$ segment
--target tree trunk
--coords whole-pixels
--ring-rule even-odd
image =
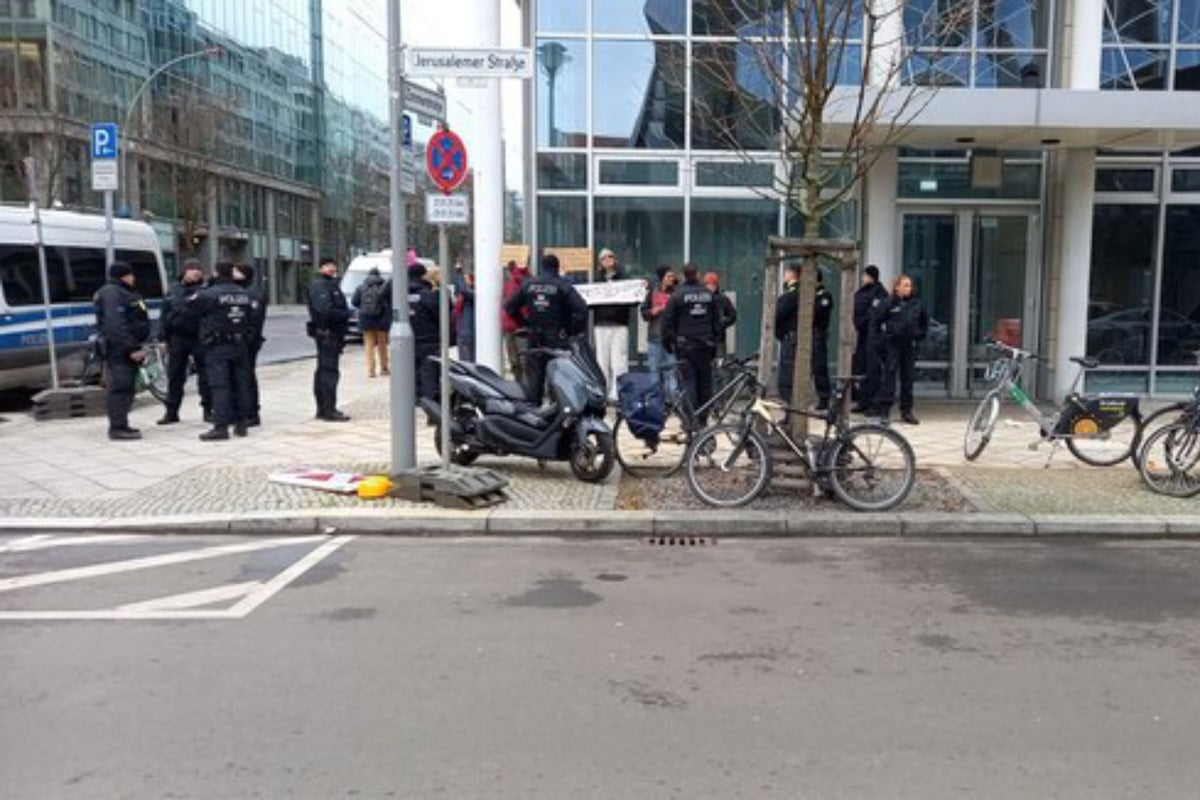
[[[807,253],[802,263],[798,289],[798,311],[795,360],[793,366],[793,396],[787,399],[790,406],[801,411],[807,410],[812,404],[812,373],[811,366],[813,343],[814,298],[817,281],[817,271],[820,259],[816,253]],[[791,432],[794,437],[806,437],[808,433],[808,417],[801,413],[793,413],[791,417]],[[805,239],[818,238],[820,228],[820,220],[806,215],[805,222]]]

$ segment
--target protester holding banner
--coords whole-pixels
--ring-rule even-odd
[[[628,372],[628,340],[631,306],[627,304],[598,304],[591,306],[596,356],[605,380],[608,400],[614,404],[617,400],[617,377]],[[600,267],[595,277],[597,283],[623,281],[625,277],[612,250],[605,248],[600,251]]]

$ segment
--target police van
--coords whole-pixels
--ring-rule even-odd
[[[54,334],[60,379],[77,378],[89,337],[97,326],[92,303],[94,293],[107,281],[105,253],[107,234],[103,216],[56,210],[40,212]],[[0,206],[0,390],[48,385],[50,381],[49,356],[43,296],[33,212],[28,206]],[[116,218],[114,226],[115,259],[130,264],[135,271],[136,289],[147,301],[152,319],[156,320],[167,283],[161,250],[154,230],[147,223]]]

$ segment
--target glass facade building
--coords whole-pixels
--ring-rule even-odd
[[[984,336],[1000,334],[1048,357],[1036,391],[1058,395],[1076,376],[1070,355],[1095,355],[1106,365],[1088,383],[1170,395],[1189,389],[1199,380],[1200,316],[1196,223],[1200,213],[1200,104],[1171,96],[1198,88],[1200,0],[908,0],[878,4],[872,0],[769,0],[757,4],[705,0],[524,0],[525,40],[537,55],[534,83],[527,95],[529,237],[538,247],[611,248],[633,276],[649,277],[657,265],[690,262],[721,273],[739,308],[737,348],[748,353],[759,345],[767,236],[801,234],[802,224],[779,191],[787,170],[779,145],[797,104],[813,8],[846,16],[828,80],[855,95],[862,84],[929,103],[894,140],[869,150],[873,164],[847,200],[824,220],[824,234],[859,239],[865,263],[878,263],[885,276],[912,274],[934,320],[920,353],[919,389],[942,396],[972,396],[983,388]],[[877,84],[880,61],[900,65]],[[870,16],[867,11],[895,6],[899,13]]]
[[[88,122],[119,121],[125,158],[119,202],[120,212],[149,218],[158,230],[170,263],[193,253],[210,261],[229,258],[256,264],[276,301],[298,300],[312,265],[321,257],[344,259],[353,251],[384,246],[387,238],[388,160],[386,41],[370,21],[384,19],[384,0],[33,0],[0,2],[0,201],[25,200],[25,177],[18,165],[27,154],[38,157],[41,201],[58,201],[69,207],[100,208],[102,198],[91,191],[85,139]]]

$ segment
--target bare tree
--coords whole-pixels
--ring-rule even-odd
[[[859,185],[886,149],[895,146],[934,94],[929,86],[905,85],[901,78],[911,54],[904,42],[905,22],[914,22],[904,0],[732,0],[707,4],[703,23],[730,40],[696,45],[693,61],[694,146],[732,151],[747,162],[761,163],[763,151],[773,152],[780,166],[771,187],[760,192],[773,199],[781,198],[802,221],[804,240],[793,396],[786,400],[796,408],[808,408],[812,394],[810,378],[813,308],[817,269],[823,257],[845,262],[845,243],[821,246],[829,217],[857,192]],[[971,25],[970,3],[933,3],[914,34],[933,48],[948,39],[946,33]],[[764,289],[764,355],[771,351],[777,260],[767,260],[774,266]],[[794,427],[798,435],[806,433],[806,418],[794,414]]]

